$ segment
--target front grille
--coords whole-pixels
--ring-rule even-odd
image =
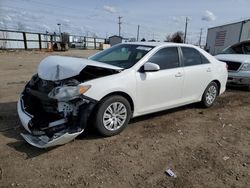
[[[240,68],[241,64],[242,63],[230,61],[225,61],[226,64],[227,62],[228,70],[229,71],[236,71]]]

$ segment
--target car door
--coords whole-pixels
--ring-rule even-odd
[[[205,56],[201,54],[198,50],[190,47],[181,47],[182,55],[182,62],[184,71],[184,75],[183,96],[183,100],[186,102],[193,102],[199,100],[201,96],[210,82],[212,81],[212,64],[207,60]]]
[[[144,114],[161,110],[166,109],[175,105],[179,104],[182,96],[183,74],[183,69],[180,65],[178,49],[177,47],[168,47],[159,49],[156,53],[149,58],[148,62],[154,63],[160,66],[160,71],[151,72],[147,72],[139,71],[136,73],[137,87],[137,108],[138,114]]]

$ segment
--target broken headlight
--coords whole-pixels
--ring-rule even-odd
[[[49,98],[55,99],[59,101],[68,101],[76,98],[80,96],[80,95],[85,93],[91,86],[90,85],[84,86],[79,85],[77,86],[63,86],[55,87],[48,95]]]

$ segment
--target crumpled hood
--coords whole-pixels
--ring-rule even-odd
[[[250,63],[250,55],[238,54],[220,54],[215,56],[218,60],[225,61],[230,61],[244,63]]]
[[[41,62],[38,67],[38,75],[41,79],[53,81],[61,80],[69,78],[78,75],[85,67],[89,65],[93,66],[100,67],[117,70],[122,70],[122,68],[102,63],[87,59],[70,57],[62,56],[49,56],[44,59]]]

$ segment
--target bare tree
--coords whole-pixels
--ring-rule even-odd
[[[170,33],[169,35],[166,36],[165,42],[171,42],[172,41],[172,37]]]
[[[179,31],[175,32],[175,33],[171,35],[167,35],[166,38],[165,42],[170,42],[179,43],[183,43],[184,41],[184,33],[182,31]]]

